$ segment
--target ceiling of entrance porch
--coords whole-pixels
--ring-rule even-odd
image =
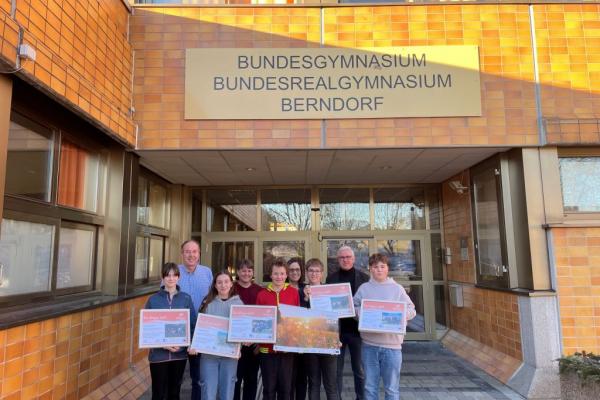
[[[284,185],[328,184],[394,184],[417,183],[439,183],[491,156],[508,149],[497,147],[480,148],[341,149],[335,150],[167,150],[138,150],[143,165],[171,182],[191,186]]]

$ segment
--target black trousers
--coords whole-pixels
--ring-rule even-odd
[[[306,368],[308,372],[308,382],[309,400],[320,400],[320,392],[321,380],[323,383],[327,400],[338,400],[340,399],[338,391],[337,378],[337,370],[338,356],[323,354],[306,354]]]
[[[259,367],[259,359],[258,355],[254,353],[255,346],[242,346],[241,353],[241,357],[238,362],[237,373],[237,378],[233,400],[240,400],[240,391],[242,400],[255,400],[256,398],[258,373]],[[242,381],[243,383],[243,391],[242,388]]]
[[[307,389],[308,379],[308,371],[306,363],[308,354],[295,354],[294,359],[294,370],[292,380],[292,388],[291,392],[292,400],[306,400]]]
[[[180,396],[180,390],[187,359],[182,360],[178,360],[150,363],[150,369],[152,384],[152,400],[179,400]]]
[[[338,358],[338,368],[337,373],[338,391],[340,398],[342,397],[343,385],[343,380],[344,360],[346,349],[348,349],[350,353],[351,363],[354,380],[354,387],[356,398],[356,400],[363,400],[364,396],[365,375],[362,365],[362,341],[358,333],[340,333],[340,340],[342,344]]]
[[[263,389],[263,400],[291,400],[291,393],[294,357],[293,353],[270,353],[268,354],[260,354],[260,366],[262,375]]]

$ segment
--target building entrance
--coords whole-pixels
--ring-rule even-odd
[[[446,328],[446,298],[445,283],[441,259],[441,238],[437,192],[431,188],[400,187],[378,188],[312,188],[247,190],[243,189],[200,190],[195,193],[195,207],[201,207],[192,214],[202,217],[201,221],[194,221],[193,225],[202,229],[193,232],[193,237],[201,242],[203,263],[212,267],[214,271],[227,268],[234,274],[236,262],[248,258],[255,263],[255,279],[260,284],[269,283],[272,263],[275,259],[299,257],[305,260],[315,257],[322,259],[329,274],[339,268],[336,255],[339,248],[345,244],[355,251],[355,267],[368,272],[368,256],[379,251],[389,257],[390,276],[403,285],[416,307],[417,317],[409,322],[407,328],[407,340],[434,340],[442,336]],[[275,196],[277,201],[268,200]],[[273,197],[273,191],[279,192]]]

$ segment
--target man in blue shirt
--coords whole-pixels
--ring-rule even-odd
[[[194,240],[187,240],[182,244],[181,249],[183,264],[179,265],[180,277],[178,284],[182,292],[188,293],[192,298],[193,304],[196,310],[199,310],[202,302],[208,293],[213,277],[211,269],[205,266],[199,264],[200,252],[200,246],[198,242]],[[200,377],[200,354],[196,355],[188,355],[190,366],[190,375],[192,383],[192,400],[201,400]]]

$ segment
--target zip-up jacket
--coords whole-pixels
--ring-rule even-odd
[[[279,304],[285,304],[295,306],[299,306],[300,304],[298,290],[286,283],[285,283],[283,288],[277,293],[273,288],[272,283],[269,283],[266,288],[262,289],[257,295],[256,304],[258,305],[279,306]],[[272,344],[261,344],[258,350],[262,353],[270,353],[274,352]]]
[[[150,297],[145,305],[145,309],[189,309],[190,313],[190,340],[193,334],[197,318],[197,311],[195,310],[191,296],[185,292],[181,292],[179,286],[177,286],[177,291],[170,301],[168,292],[162,286],[159,291]],[[156,348],[150,349],[148,359],[152,363],[187,359],[187,347],[181,347],[178,352],[171,352],[162,348]]]

